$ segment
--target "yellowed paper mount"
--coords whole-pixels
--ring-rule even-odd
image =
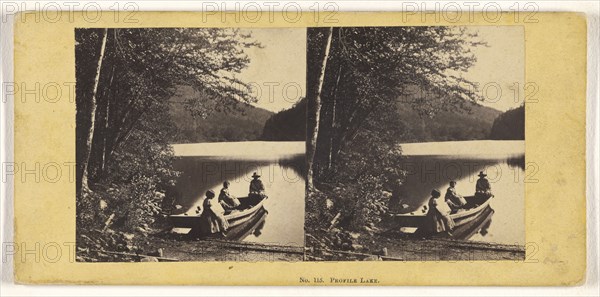
[[[15,16],[14,164],[15,237],[13,246],[16,281],[31,284],[245,285],[427,285],[560,286],[581,284],[586,274],[585,122],[586,118],[586,17],[575,13],[537,13],[533,19],[509,12],[492,19],[480,13],[464,14],[453,20],[425,18],[419,13],[371,12],[303,13],[293,19],[277,12],[270,18],[252,18],[239,14],[176,12],[138,12],[133,15],[105,11],[92,21],[81,13],[50,20],[35,12]],[[520,108],[524,118],[521,137],[491,131],[498,117]],[[168,138],[180,177],[153,166],[162,141]],[[406,167],[381,165],[374,157],[396,158],[381,147],[397,136]],[[362,104],[385,101],[387,96],[397,98],[402,113],[387,117],[390,108],[366,112]],[[308,112],[306,131],[292,137],[295,126],[284,125],[299,106]],[[422,92],[427,87],[437,90],[430,101],[399,91],[399,79]],[[447,111],[468,101],[470,82],[484,99],[469,106],[470,111]],[[162,183],[168,177],[177,180],[175,200],[163,205],[170,188]],[[331,136],[351,129],[354,120],[345,109],[366,117],[342,139]],[[401,185],[381,182],[380,173],[403,174]],[[466,205],[444,208],[454,193],[469,201]],[[174,224],[159,231],[147,213]],[[172,118],[179,132],[168,133],[160,129]],[[484,45],[462,42],[474,32]],[[394,205],[373,206],[383,199],[396,199]],[[416,61],[397,53],[414,50]],[[240,206],[223,205],[231,195]],[[479,182],[479,178],[488,179],[492,189]],[[315,103],[319,130],[315,133]]]

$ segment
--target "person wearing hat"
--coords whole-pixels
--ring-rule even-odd
[[[445,232],[450,236],[452,235],[451,231],[456,226],[453,220],[450,216],[450,208],[446,202],[442,199],[438,199],[441,197],[441,193],[437,190],[433,189],[431,193],[431,197],[428,204],[429,208],[426,217],[426,222],[425,229],[426,233],[432,234],[436,234],[440,233]]]
[[[478,200],[482,200],[490,198],[492,195],[491,190],[491,186],[489,181],[486,177],[487,175],[481,171],[480,172],[478,176],[479,176],[479,178],[476,183],[476,188],[475,195]],[[481,201],[479,201],[480,205]]]
[[[260,179],[261,176],[255,172],[254,172],[252,176],[253,180],[251,180],[249,188],[249,193],[248,197],[254,202],[263,198],[266,197],[264,184],[263,183]]]

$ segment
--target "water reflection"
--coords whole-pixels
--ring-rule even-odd
[[[240,228],[231,229],[228,235],[229,239],[266,243],[302,246],[303,242],[305,174],[305,155],[279,155],[271,158],[254,159],[217,157],[180,157],[174,164],[175,169],[183,172],[176,184],[176,203],[182,207],[174,214],[183,213],[193,214],[196,207],[202,205],[204,194],[208,189],[219,193],[224,180],[230,181],[230,193],[238,197],[247,196],[252,173],[256,172],[260,175],[269,198],[265,201],[263,210]]]
[[[488,206],[479,216],[472,221],[458,227],[453,231],[452,237],[457,239],[461,239],[465,240],[472,239],[475,235],[484,236],[488,234],[490,226],[491,226],[492,218],[495,212],[492,208]]]
[[[506,159],[505,161],[508,166],[512,168],[520,168],[521,170],[525,170],[525,156],[523,155],[519,156],[512,156]]]
[[[255,215],[251,219],[227,231],[226,238],[232,240],[242,241],[246,239],[250,239],[249,236],[253,236],[257,238],[262,234],[262,229],[264,228],[268,212],[263,208]]]
[[[286,170],[292,170],[295,174],[297,176],[302,176],[302,177],[306,176],[306,160],[304,155],[297,155],[291,158],[280,158],[278,161],[279,166]]]
[[[407,173],[404,184],[393,190],[393,195],[389,206],[392,211],[403,213],[419,213],[427,203],[432,189],[437,189],[444,195],[451,180],[457,181],[456,189],[458,193],[464,196],[470,196],[474,194],[477,175],[480,171],[487,173],[495,198],[491,200],[490,207],[475,221],[456,233],[455,236],[466,239],[507,244],[524,244],[525,239],[524,226],[524,170],[525,166],[524,155],[511,156],[462,156],[408,156],[403,163],[403,168]],[[494,216],[494,222],[490,219]]]

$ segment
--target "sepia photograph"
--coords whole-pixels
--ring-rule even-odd
[[[534,95],[534,86],[525,86],[525,52],[523,27],[495,26],[477,27],[423,26],[419,27],[347,27],[309,28],[307,34],[307,88],[308,110],[307,148],[306,257],[307,261],[353,261],[376,260],[408,261],[475,260],[523,260],[525,256],[525,182],[531,175],[525,176],[525,95]]]
[[[538,12],[501,3],[506,9],[493,13],[491,2],[463,8],[431,2],[433,10],[410,4],[401,12],[386,4],[332,7],[333,3],[298,3],[258,7],[253,3],[187,5],[142,7],[137,11],[104,3],[111,11],[90,9],[61,11],[53,4],[22,13],[16,10],[6,22],[12,47],[5,51],[14,64],[5,83],[9,155],[3,165],[3,238],[2,293],[17,292],[4,284],[47,295],[47,285],[136,286],[134,294],[252,294],[269,287],[278,292],[335,291],[349,296],[378,287],[390,292],[405,286],[408,293],[430,286],[436,295],[453,295],[452,286],[493,296],[499,287],[557,287],[568,295],[569,286],[583,293],[596,274],[594,223],[594,159],[590,94],[594,93],[590,63],[596,61],[590,37],[594,35],[593,17],[573,10],[558,12],[549,6]],[[80,294],[103,291],[82,289]],[[221,290],[220,285],[241,288]]]
[[[92,262],[235,261],[300,261],[304,255],[304,219],[306,168],[305,150],[306,102],[304,95],[306,76],[306,29],[174,28],[97,29],[75,30],[76,73],[77,231],[77,261]]]

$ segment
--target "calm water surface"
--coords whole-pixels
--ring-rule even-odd
[[[177,199],[176,203],[182,206],[180,213],[194,214],[196,207],[202,205],[204,193],[211,188],[218,196],[224,180],[231,181],[230,193],[238,197],[247,196],[252,173],[256,172],[262,175],[262,179],[269,197],[263,204],[268,213],[256,229],[242,241],[287,245],[304,246],[304,232],[305,174],[305,159],[304,154],[290,153],[289,144],[278,149],[276,143],[269,143],[269,156],[244,155],[238,155],[234,157],[219,156],[219,152],[214,152],[214,156],[187,156],[178,158],[173,166],[182,173],[177,182]],[[244,149],[238,144],[231,144],[235,150]],[[221,144],[219,149],[227,148],[225,144]],[[209,150],[200,153],[211,154]],[[203,144],[196,144],[201,149]],[[254,142],[253,146],[261,146]],[[304,141],[298,145],[304,145]]]
[[[408,174],[404,184],[396,191],[392,206],[405,212],[421,213],[423,206],[427,204],[432,189],[438,189],[444,196],[451,180],[457,181],[457,192],[464,196],[474,195],[477,176],[480,171],[486,172],[495,196],[490,205],[494,212],[491,217],[491,221],[469,240],[508,244],[516,244],[523,245],[525,241],[525,190],[524,186],[525,170],[524,143],[520,143],[521,149],[512,150],[508,153],[487,150],[489,142],[484,146],[476,141],[464,142],[464,149],[459,155],[452,151],[447,155],[427,155],[428,150],[438,153],[443,150],[444,143],[432,143],[412,144],[411,151],[417,151],[418,155],[408,155],[403,164],[403,168]],[[498,146],[517,144],[516,142],[508,142],[498,141]]]
[[[175,163],[175,168],[183,172],[177,183],[178,198],[176,203],[182,206],[180,212],[194,213],[196,206],[201,205],[206,191],[210,189],[218,193],[224,180],[231,181],[230,192],[237,196],[246,196],[253,171],[261,174],[269,198],[265,203],[265,208],[268,212],[260,226],[242,241],[302,246],[304,234],[305,184],[305,156],[290,148],[290,143],[283,144],[278,150],[277,143],[268,143],[270,156],[258,156],[262,143],[252,143],[247,156],[239,153],[240,149],[239,144],[232,144],[230,148],[225,144],[220,144],[217,152],[214,145],[202,151],[202,144],[195,144],[194,150],[185,152]],[[477,174],[481,171],[487,172],[495,197],[491,202],[491,206],[494,211],[488,223],[469,240],[509,244],[525,244],[524,186],[525,172],[524,143],[507,153],[501,152],[507,150],[493,151],[488,147],[514,146],[516,142],[507,142],[499,141],[495,143],[471,141],[458,144],[464,149],[457,155],[456,150],[457,144],[431,143],[412,144],[402,168],[407,172],[406,180],[394,195],[391,207],[407,212],[420,212],[427,203],[432,189],[438,189],[444,196],[450,180],[457,180],[457,191],[464,196],[474,195]],[[238,154],[233,157],[223,156],[222,149],[235,150]],[[440,154],[445,144],[449,147],[447,154]],[[298,148],[305,143],[298,143]]]

